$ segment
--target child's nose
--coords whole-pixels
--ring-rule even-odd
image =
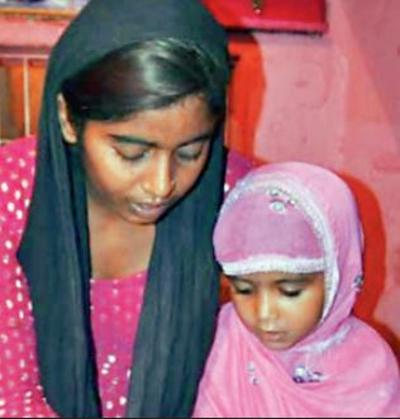
[[[274,296],[268,292],[263,292],[260,296],[258,303],[258,319],[261,324],[268,324],[272,320],[278,319],[278,308]]]

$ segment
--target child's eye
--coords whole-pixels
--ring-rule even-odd
[[[250,282],[235,276],[227,276],[228,281],[229,280],[231,287],[233,293],[237,295],[250,295],[256,292],[256,288],[254,284],[250,283]]]
[[[304,289],[281,289],[280,292],[285,296],[290,298],[294,298],[300,296],[303,290]]]
[[[250,288],[241,287],[235,286],[234,289],[236,294],[245,295],[249,295],[251,294],[253,290]]]
[[[253,284],[246,283],[248,282],[232,279],[231,278],[231,283],[235,294],[245,295],[249,295],[253,293],[254,291],[254,286],[251,285]]]

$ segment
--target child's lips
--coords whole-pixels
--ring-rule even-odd
[[[264,339],[268,340],[269,341],[274,342],[282,340],[285,335],[285,332],[281,331],[264,331],[263,334]]]

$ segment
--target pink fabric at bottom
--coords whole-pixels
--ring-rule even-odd
[[[146,284],[147,273],[143,272],[128,278],[108,280],[92,280],[91,292],[92,296],[92,325],[95,341],[100,393],[102,404],[103,417],[123,417],[125,412],[132,362],[133,346],[135,339],[140,316],[144,292]]]
[[[295,383],[279,357],[262,346],[240,321],[230,302],[221,311],[216,339],[200,387],[199,395],[193,417],[400,417],[400,377],[394,356],[386,344],[374,330],[359,320],[353,317],[348,318],[342,326],[342,330],[348,330],[344,340],[321,354],[314,366],[323,373],[324,378],[321,382]]]

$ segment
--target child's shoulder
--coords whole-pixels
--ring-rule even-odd
[[[335,377],[344,383],[353,383],[358,386],[360,382],[365,383],[373,383],[377,386],[395,385],[400,391],[400,373],[398,363],[393,351],[381,335],[373,328],[363,321],[352,316],[345,321],[341,328],[345,332],[339,340],[335,344],[331,345],[322,360],[329,359],[329,363],[324,366],[328,377]],[[369,390],[366,385],[365,391]]]
[[[348,337],[348,345],[357,349],[364,354],[364,359],[366,364],[370,361],[376,366],[379,359],[382,367],[391,365],[397,368],[397,362],[393,350],[377,330],[363,321],[355,317],[351,317],[351,332]]]
[[[218,315],[217,325],[217,329],[215,341],[218,340],[220,345],[227,339],[228,333],[231,329],[233,325],[235,319],[236,313],[232,302],[227,302],[222,305]]]

